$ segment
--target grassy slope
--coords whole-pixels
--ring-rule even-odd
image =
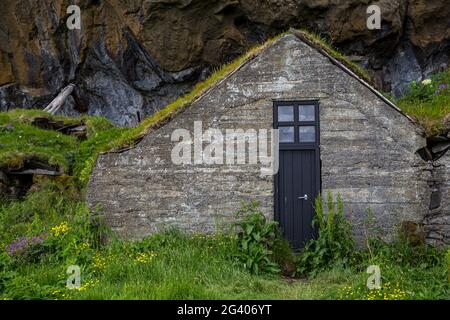
[[[95,162],[98,153],[122,149],[132,146],[147,134],[165,124],[178,114],[190,106],[196,99],[247,61],[286,34],[282,34],[269,40],[265,43],[251,49],[245,54],[229,64],[223,66],[215,71],[209,78],[195,86],[193,90],[144,120],[138,127],[129,129],[120,129],[114,128],[104,119],[96,117],[83,117],[88,123],[90,137],[96,136],[85,144],[86,148],[81,150],[82,158],[77,159],[75,169],[83,174],[82,178],[86,181]],[[16,167],[28,156],[34,155],[53,164],[58,165],[64,170],[69,169],[67,159],[74,145],[74,139],[68,138],[61,135],[21,125],[22,122],[29,123],[34,117],[43,115],[43,111],[31,110],[27,111],[17,110],[0,116],[0,125],[9,123],[16,124],[20,129],[13,132],[14,136],[8,136],[0,139],[0,145],[2,149],[0,153],[0,166]],[[402,110],[413,117],[425,128],[428,135],[440,133],[444,127],[442,119],[450,112],[450,70],[433,77],[432,85],[425,86],[420,84],[412,88],[411,93],[402,98],[395,101]],[[370,78],[366,71],[356,64],[350,61],[319,36],[302,30],[297,32],[311,42],[339,60],[362,78],[370,83]],[[53,117],[57,120],[62,120],[67,123],[75,122],[80,120],[64,117]],[[439,85],[445,85],[446,89],[440,90]]]
[[[81,195],[98,153],[131,145],[146,133],[158,127],[189,106],[193,100],[264,47],[251,50],[246,56],[220,69],[186,96],[182,97],[142,123],[139,127],[131,129],[115,128],[104,119],[96,117],[83,117],[89,128],[88,140],[83,142],[51,131],[38,129],[29,124],[34,117],[43,115],[42,111],[16,110],[0,114],[0,126],[10,124],[14,129],[0,131],[0,166],[16,167],[27,157],[38,157],[60,167],[75,179],[63,179],[56,181],[42,180],[24,200],[10,203],[0,202],[0,243],[1,249],[21,236],[35,236],[47,232],[50,236],[45,254],[35,261],[17,261],[9,257],[3,249],[0,254],[0,298],[86,298],[115,299],[126,298],[187,299],[191,298],[204,299],[221,298],[228,299],[251,298],[285,299],[346,298],[370,298],[364,288],[367,276],[364,269],[343,269],[322,273],[315,279],[289,282],[276,275],[252,275],[231,260],[229,254],[233,243],[221,238],[215,239],[168,234],[151,237],[143,242],[131,243],[118,241],[104,246],[99,238],[99,227],[88,211]],[[420,264],[392,262],[379,258],[386,272],[383,276],[386,282],[399,283],[409,298],[428,298],[445,297],[446,292],[442,285],[446,270],[441,263]],[[398,102],[401,108],[429,127],[429,132],[435,131],[443,116],[448,113],[448,88],[433,97],[430,88],[420,87]],[[83,286],[81,291],[65,291],[66,267],[72,264],[81,265],[83,272]],[[57,225],[68,225],[68,231],[58,235],[51,231]],[[443,81],[449,85],[448,77],[443,75],[432,82],[434,86]],[[54,117],[69,123],[80,120],[64,117]],[[156,253],[156,257],[147,257],[152,252]],[[399,298],[391,294],[389,298]]]
[[[126,131],[106,147],[104,151],[115,150],[119,150],[133,145],[147,134],[163,125],[190,106],[194,101],[215,85],[235,71],[248,61],[265,49],[288,33],[283,33],[268,40],[264,43],[250,49],[244,54],[232,62],[224,65],[214,71],[210,77],[196,85],[191,92],[179,98],[140,123],[138,127]],[[358,65],[352,62],[347,58],[336,50],[318,35],[302,30],[294,31],[322,49],[335,58],[339,60],[359,76],[370,83],[370,77],[366,71]]]
[[[37,116],[39,113],[35,111],[28,112],[18,111],[0,114],[0,126],[13,126],[9,129],[3,129],[0,135],[0,144],[1,148],[0,155],[0,167],[19,168],[22,166],[24,161],[28,158],[36,158],[58,167],[63,171],[67,171],[70,165],[69,160],[72,156],[78,145],[75,139],[56,132],[39,129],[28,124],[28,116]]]
[[[61,116],[51,116],[47,113],[39,110],[26,110],[18,109],[0,114],[0,168],[20,168],[26,159],[39,159],[61,169],[65,174],[74,176],[79,179],[82,184],[86,183],[90,174],[91,167],[99,152],[112,148],[113,142],[129,129],[115,127],[108,121],[101,117],[94,117],[84,116],[80,118],[73,118]],[[81,121],[87,125],[88,139],[81,142],[74,137],[65,135],[56,131],[40,129],[31,124],[35,117],[45,117],[57,121],[62,121],[67,124],[80,123]]]

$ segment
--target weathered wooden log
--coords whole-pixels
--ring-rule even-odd
[[[49,113],[54,115],[63,105],[65,101],[68,97],[73,91],[75,87],[75,85],[74,84],[70,84],[63,89],[61,91],[58,95],[44,110],[44,111],[49,112]]]

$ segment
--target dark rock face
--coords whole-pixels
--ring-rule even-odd
[[[382,15],[382,29],[369,31],[366,26],[366,10],[372,1],[292,0],[211,0],[122,0],[78,1],[82,14],[82,31],[69,31],[66,27],[68,0],[3,0],[0,17],[0,111],[16,107],[31,108],[43,108],[67,83],[76,83],[77,89],[73,98],[67,101],[64,113],[75,114],[82,112],[103,115],[120,125],[134,125],[143,117],[152,113],[192,88],[193,84],[207,76],[211,69],[238,56],[250,46],[291,27],[305,27],[316,31],[331,39],[337,47],[372,71],[376,81],[381,88],[399,94],[403,93],[407,82],[420,79],[448,64],[450,57],[450,7],[446,0],[378,0]]]
[[[126,14],[129,4],[124,1],[82,1],[82,31],[69,31],[66,27],[67,14],[64,13],[70,1],[22,1],[6,1],[6,9],[0,13],[0,19],[7,22],[0,28],[0,111],[18,107],[29,108],[44,108],[65,84],[75,83],[77,88],[64,107],[64,113],[73,115],[82,112],[105,116],[118,125],[135,125],[145,116],[153,113],[162,106],[189,90],[201,75],[201,68],[190,68],[177,73],[164,71],[137,39],[138,30],[131,30],[137,25],[133,18],[127,19]]]

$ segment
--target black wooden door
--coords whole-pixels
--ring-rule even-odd
[[[275,182],[275,216],[285,237],[289,240],[294,249],[300,249],[311,239],[315,236],[315,231],[312,225],[312,221],[315,213],[314,202],[320,191],[319,115],[317,102],[276,102],[274,110],[275,128],[279,129],[280,140],[279,163],[279,170]]]

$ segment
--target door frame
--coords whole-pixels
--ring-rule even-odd
[[[283,122],[283,124],[288,126],[290,125],[295,127],[294,134],[296,142],[292,143],[280,143],[278,153],[282,152],[284,150],[302,150],[315,151],[316,187],[316,194],[319,195],[322,190],[321,158],[320,155],[320,105],[319,100],[304,100],[300,99],[296,100],[273,100],[273,129],[279,129],[278,114],[278,106],[289,106],[294,105],[294,122]],[[316,134],[316,141],[313,143],[303,143],[297,142],[299,134],[297,128],[299,124],[298,109],[296,106],[301,105],[315,105],[315,117],[316,121],[312,122],[302,122],[302,125],[315,126]],[[279,174],[278,172],[274,178],[274,218],[276,222],[280,221],[279,212],[279,206],[278,199],[279,193],[278,189],[279,183]],[[313,204],[316,199],[312,199]],[[316,232],[314,232],[315,236]]]

